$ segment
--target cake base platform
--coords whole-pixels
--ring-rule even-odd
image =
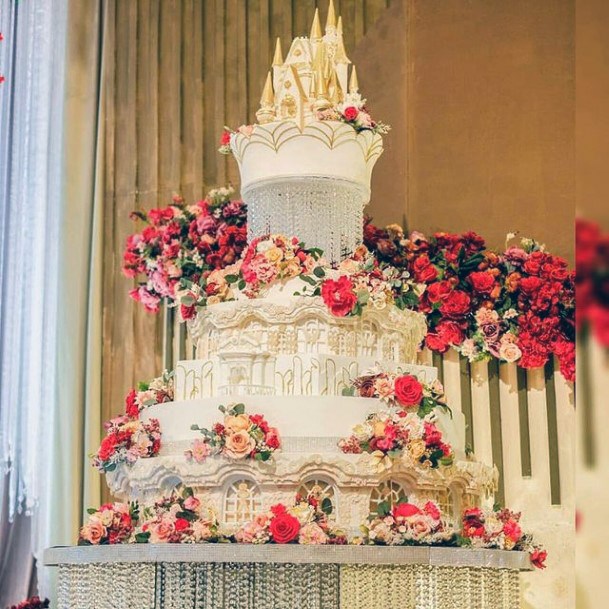
[[[88,547],[60,547],[48,549],[44,557],[45,565],[59,567],[57,609],[246,609],[419,609],[516,609],[520,607],[519,571],[531,569],[528,554],[519,552],[426,547],[330,546],[269,545],[258,546],[234,544],[186,545],[161,544]]]

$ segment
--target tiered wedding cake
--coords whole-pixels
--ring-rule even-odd
[[[237,525],[251,520],[255,514],[279,502],[291,505],[295,493],[313,494],[332,503],[334,524],[352,532],[383,502],[395,503],[402,498],[436,501],[449,515],[458,516],[464,506],[481,504],[494,490],[496,471],[466,457],[464,420],[460,413],[437,410],[434,423],[442,433],[443,443],[452,446],[453,463],[433,468],[417,458],[388,460],[373,451],[346,451],[340,439],[359,434],[368,414],[391,410],[389,402],[353,390],[354,381],[371,369],[417,377],[426,386],[437,387],[435,368],[417,365],[417,352],[426,332],[424,316],[381,299],[369,302],[358,315],[335,314],[328,305],[327,298],[294,272],[251,290],[251,283],[230,276],[230,269],[217,283],[224,298],[209,299],[188,326],[197,357],[177,363],[175,374],[175,400],[145,408],[142,420],[159,419],[163,445],[158,456],[115,469],[108,477],[112,492],[120,498],[152,500],[181,482],[207,495],[225,525]],[[291,253],[276,248],[272,239],[257,240],[266,235],[295,235],[308,247],[323,250],[326,262],[320,261],[311,276],[337,277],[356,262],[349,258],[362,244],[363,208],[369,199],[371,170],[382,151],[382,135],[387,128],[372,121],[359,94],[356,73],[344,51],[341,26],[331,8],[324,36],[316,13],[310,37],[295,38],[284,61],[279,44],[257,114],[258,123],[233,133],[229,144],[241,171],[243,197],[248,206],[249,238],[273,265]],[[217,422],[228,424],[217,408],[243,402],[248,413],[261,414],[278,432],[282,446],[267,460],[243,458],[236,446],[232,459],[220,454],[199,460],[185,457],[201,434],[192,426],[212,430]],[[238,410],[229,423],[238,432],[241,418]],[[380,438],[372,421],[367,427]]]

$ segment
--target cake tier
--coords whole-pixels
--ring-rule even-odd
[[[254,125],[252,131],[233,133],[230,146],[239,165],[241,177],[241,193],[248,206],[248,239],[271,233],[298,235],[308,246],[321,248],[330,262],[338,262],[355,250],[362,240],[363,210],[370,198],[370,179],[373,166],[383,150],[382,137],[368,130],[359,133],[350,125],[337,121],[314,121],[302,128],[291,120]]]
[[[341,356],[401,364],[414,363],[419,346],[426,333],[425,316],[409,310],[401,310],[393,305],[380,309],[367,306],[362,316],[338,317],[332,315],[320,297],[293,295],[296,291],[304,289],[305,283],[298,279],[283,285],[273,286],[264,297],[252,299],[242,298],[205,307],[188,326],[196,351],[197,359],[207,360],[214,357],[229,357],[233,354],[259,355],[261,359],[281,355],[310,355]]]

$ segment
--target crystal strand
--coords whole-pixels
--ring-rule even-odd
[[[328,564],[320,564],[318,587],[319,591],[321,609],[337,609],[342,606],[342,571],[340,565]]]

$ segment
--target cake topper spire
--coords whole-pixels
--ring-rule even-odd
[[[279,37],[277,37],[272,66],[275,67],[283,65],[284,61],[283,60],[281,41]]]
[[[311,28],[310,35],[310,40],[318,40],[323,37],[321,27],[319,15],[319,10],[320,9],[316,8]]]
[[[335,59],[336,63],[343,64],[347,64],[351,63],[346,54],[346,51],[344,46],[343,31],[342,21],[342,17],[339,17],[336,29],[336,40],[337,38],[336,46]]]
[[[357,67],[353,66],[349,83],[349,93],[353,94],[358,93],[359,89],[358,79],[357,76],[356,68]]]
[[[326,34],[330,34],[336,32],[336,16],[335,11],[334,4],[333,0],[330,0],[325,28]]]
[[[275,96],[273,90],[271,72],[268,72],[262,95],[260,102],[260,109],[257,111],[256,116],[260,124],[263,124],[271,122],[276,119],[275,106]]]

